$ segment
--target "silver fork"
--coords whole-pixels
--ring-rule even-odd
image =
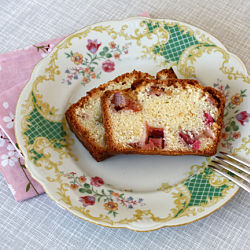
[[[213,165],[207,165],[212,168],[217,172],[219,173],[250,193],[250,164],[243,161],[227,153],[220,151],[220,155],[215,156],[217,160],[212,160]],[[239,177],[239,179],[223,171],[222,170],[222,169],[226,170],[230,172]],[[231,168],[233,167],[238,170],[242,172],[241,173]],[[245,173],[246,175],[242,174]]]

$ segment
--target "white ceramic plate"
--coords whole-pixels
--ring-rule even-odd
[[[250,101],[248,97],[250,92],[249,84],[250,80],[243,63],[234,55],[230,54],[220,42],[208,33],[185,23],[163,19],[150,19],[137,17],[124,20],[103,22],[89,26],[69,36],[57,45],[49,55],[37,64],[28,83],[22,92],[17,105],[15,127],[18,144],[25,157],[27,167],[31,174],[44,188],[47,193],[57,204],[83,219],[101,225],[111,227],[122,227],[140,231],[148,231],[167,226],[177,226],[193,222],[210,214],[222,206],[236,194],[239,188],[207,167],[210,158],[195,156],[179,156],[175,157],[130,155],[119,155],[97,163],[75,137],[68,128],[64,116],[66,109],[91,89],[119,75],[134,69],[154,74],[164,68],[172,66],[179,78],[197,78],[203,85],[216,87],[226,95],[225,124],[220,149],[231,152],[246,160],[249,155],[250,132],[249,125],[249,113]]]

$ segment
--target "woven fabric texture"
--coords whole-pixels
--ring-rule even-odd
[[[155,231],[143,233],[135,232],[124,229],[105,228],[83,221],[57,206],[47,195],[41,195],[29,200],[18,203],[14,199],[3,177],[0,176],[0,249],[224,249],[248,249],[250,245],[250,195],[241,189],[232,200],[216,212],[201,220],[191,224],[179,227],[165,228]],[[34,0],[12,1],[2,0],[0,4],[0,54],[15,50],[33,44],[69,34],[87,25],[101,21],[131,17],[146,10],[154,18],[165,18],[179,20],[193,25],[203,29],[220,40],[229,51],[237,55],[245,64],[249,73],[250,65],[250,59],[249,55],[250,47],[250,2],[246,0],[233,1],[227,0],[208,0],[204,1],[196,0],[181,0],[131,1],[99,0],[87,1],[73,0],[58,1],[46,0],[42,1]]]

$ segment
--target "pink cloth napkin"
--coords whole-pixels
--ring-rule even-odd
[[[61,37],[34,45],[8,53],[0,55],[0,171],[4,177],[14,197],[18,202],[35,196],[44,193],[42,186],[37,183],[29,174],[25,167],[24,160],[17,147],[14,129],[14,117],[17,101],[22,89],[29,80],[31,74],[34,67],[42,58],[47,56],[54,46],[65,37]],[[138,16],[150,17],[148,13],[145,11]]]
[[[63,39],[63,37],[45,42],[12,52],[0,56],[0,171],[5,178],[7,183],[15,198],[18,201],[24,200],[35,196],[44,192],[42,187],[35,181],[32,178],[26,169],[25,170],[24,160],[17,147],[16,146],[16,142],[14,130],[14,118],[15,110],[18,98],[22,89],[28,81],[35,65],[44,57],[48,55],[48,54],[57,43]]]

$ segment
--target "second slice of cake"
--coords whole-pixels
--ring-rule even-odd
[[[102,103],[103,117],[108,149],[110,153],[115,154],[122,153],[145,154],[178,155],[190,154],[206,156],[215,155],[220,138],[223,122],[223,118],[225,102],[224,96],[218,91],[210,87],[205,87],[199,84],[197,80],[173,79],[163,81],[159,80],[146,79],[137,81],[132,85],[132,89],[111,91],[106,91],[102,98]]]

